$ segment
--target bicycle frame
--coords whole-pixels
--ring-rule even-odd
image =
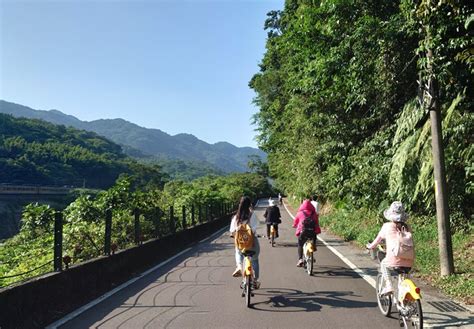
[[[380,310],[384,316],[388,316],[390,313],[390,309],[393,302],[396,306],[399,316],[400,325],[403,327],[408,328],[410,323],[416,328],[423,328],[423,316],[421,304],[421,297],[420,290],[409,277],[409,273],[403,273],[399,272],[398,275],[396,295],[394,293],[390,293],[390,295],[380,295],[380,291],[385,284],[380,268],[381,264],[379,266],[379,274],[377,280],[377,297]],[[377,248],[377,258],[380,264],[385,256],[385,251],[383,247],[379,246]],[[379,283],[379,278],[381,279],[380,284]]]
[[[315,249],[313,243],[310,239],[308,239],[303,246],[303,254],[308,256],[315,251]]]
[[[245,256],[244,261],[244,267],[243,276],[251,276],[253,275],[253,271],[251,263],[251,260],[249,256]]]
[[[276,231],[273,224],[272,224],[270,228],[270,232],[271,236],[275,236],[276,235]]]
[[[314,259],[313,254],[316,248],[312,240],[313,239],[308,239],[303,246],[303,254],[304,262],[307,273],[311,276],[313,271],[313,263]]]
[[[254,277],[253,270],[251,262],[251,256],[246,255],[244,258],[242,273],[242,281],[241,285],[242,291],[242,297],[245,297],[246,306],[250,308],[250,298],[254,296],[253,292],[252,291],[253,289],[252,284],[253,286]]]

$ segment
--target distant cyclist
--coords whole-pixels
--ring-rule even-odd
[[[278,228],[278,224],[281,223],[281,214],[278,206],[276,205],[274,200],[270,200],[269,202],[269,206],[265,211],[264,215],[265,221],[267,228],[267,236],[270,241],[270,229],[273,224],[275,231],[277,239],[279,237]]]
[[[278,193],[278,200],[280,205],[284,204],[283,203],[283,202],[282,199],[283,201],[281,193]]]
[[[313,195],[312,198],[311,203],[314,207],[316,211],[316,212],[319,216],[320,212],[320,203],[318,201],[318,197],[317,195]]]
[[[297,266],[299,267],[303,266],[303,245],[308,239],[312,239],[315,247],[316,245],[316,236],[322,232],[319,225],[319,219],[315,209],[311,202],[308,197],[308,199],[304,200],[298,210],[297,214],[294,219],[293,226],[296,230],[296,235],[298,238],[298,259]]]

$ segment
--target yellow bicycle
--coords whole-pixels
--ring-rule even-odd
[[[392,270],[397,273],[397,291],[384,294],[382,292],[386,284],[385,280],[381,273],[380,266],[379,267],[379,272],[377,276],[376,285],[377,301],[380,312],[385,316],[389,316],[393,302],[396,306],[400,324],[400,326],[406,329],[411,328],[423,328],[423,314],[422,310],[420,288],[418,288],[410,278],[409,273],[411,268],[397,267]],[[380,263],[385,257],[386,253],[384,247],[378,244],[375,256]]]
[[[272,224],[270,228],[270,242],[272,246],[273,248],[275,244],[276,233],[276,230],[273,224]]]
[[[314,258],[314,251],[316,250],[316,246],[314,245],[313,240],[314,239],[310,238],[309,237],[303,246],[303,265],[305,268],[309,276],[310,275],[311,276],[313,272]]]
[[[242,253],[244,256],[241,287],[242,291],[242,297],[245,297],[245,302],[247,307],[250,307],[250,300],[254,295],[252,291],[254,283],[254,275],[252,265],[251,258],[255,253],[255,251],[248,250],[250,251],[243,251]]]

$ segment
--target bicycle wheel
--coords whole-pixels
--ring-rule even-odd
[[[271,235],[271,244],[273,248],[275,244],[275,235],[273,232]]]
[[[423,314],[422,310],[421,301],[419,300],[415,300],[412,305],[413,311],[409,320],[408,321],[411,325],[412,328],[422,329],[423,327]]]
[[[249,307],[250,307],[251,289],[251,284],[252,284],[250,276],[246,276],[246,278],[245,285],[246,283],[245,292],[246,306]]]
[[[314,260],[314,254],[312,253],[311,252],[310,256],[305,256],[307,257],[306,262],[306,268],[308,275],[312,276]]]
[[[384,280],[381,274],[377,275],[376,287],[377,301],[380,312],[385,316],[389,316],[389,315],[391,311],[392,301],[391,294],[383,295],[383,297],[380,293],[383,287]]]

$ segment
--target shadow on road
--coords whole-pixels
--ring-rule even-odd
[[[270,296],[268,300],[264,302],[260,302],[253,304],[253,308],[257,310],[271,312],[304,312],[319,311],[325,306],[337,308],[360,308],[375,307],[377,306],[376,302],[365,302],[352,299],[360,296],[356,295],[351,291],[319,291],[312,293],[305,292],[293,289],[277,288],[268,288],[260,291],[257,295],[266,295]]]
[[[360,275],[352,270],[347,268],[336,266],[332,266],[322,265],[318,267],[317,260],[316,261],[315,267],[313,271],[313,277],[336,278],[356,278],[356,279],[360,278]],[[363,272],[373,276],[377,275],[378,272],[377,269],[369,268],[360,268]]]

